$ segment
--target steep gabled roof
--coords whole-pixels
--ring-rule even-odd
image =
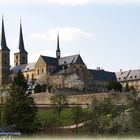
[[[95,70],[89,69],[89,72],[93,75],[94,79],[94,80],[107,81],[116,81],[116,77],[114,72],[110,72],[102,70]]]
[[[24,72],[25,71],[34,70],[35,68],[35,64],[37,63],[28,63],[30,64],[26,64],[15,66],[10,68],[11,73],[17,73],[19,71]]]
[[[41,56],[45,63],[49,65],[53,65],[57,66],[58,64],[58,59],[53,57],[46,56],[42,56],[41,54]]]
[[[126,81],[140,80],[140,69],[136,69],[138,70],[132,70],[120,72],[116,72],[117,81],[121,82]]]
[[[84,64],[84,63],[80,55],[78,54],[79,55],[74,55],[63,57],[61,57],[58,61],[59,65],[70,64]]]
[[[52,57],[46,56],[42,56],[41,54],[41,56],[45,63],[49,65],[53,65],[57,66],[57,65],[61,66],[62,65],[77,64],[84,64],[84,63],[81,57],[79,56],[81,55],[74,55],[63,57],[62,57],[59,59]]]
[[[4,23],[4,19],[2,17],[2,23],[1,36],[1,45],[0,50],[3,50],[10,51],[8,47],[7,46],[5,34]]]

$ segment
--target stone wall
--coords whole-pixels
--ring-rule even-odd
[[[115,95],[108,93],[94,93],[92,94],[83,94],[79,95],[81,94],[75,95],[67,95],[67,100],[68,104],[75,104],[88,105],[92,104],[92,102],[95,98],[99,100],[99,101],[103,101],[104,98],[109,98],[109,97],[113,99],[115,103],[116,102],[124,102],[126,101],[126,97],[124,93],[119,94],[121,93]],[[36,94],[32,94],[32,96],[34,99],[36,103],[36,104],[40,105],[51,104],[50,99],[52,95],[53,97],[53,94],[47,93],[38,93]]]

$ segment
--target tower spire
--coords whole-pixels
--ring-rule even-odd
[[[1,36],[1,49],[0,47],[1,50],[5,50],[10,51],[8,47],[7,46],[5,34],[4,23],[4,15],[2,13],[2,23]]]
[[[56,57],[57,58],[59,59],[60,57],[60,52],[62,51],[60,51],[59,38],[59,31],[57,31],[57,44]]]
[[[22,28],[21,17],[20,20],[20,29],[19,40],[19,44],[18,49],[20,53],[27,53],[27,52],[24,47],[24,42],[23,37]]]
[[[20,19],[20,26],[19,41],[18,48],[18,52],[14,53],[14,64],[15,66],[25,64],[29,63],[28,62],[28,53],[25,49],[24,47],[24,43],[22,30],[22,26],[21,17]]]

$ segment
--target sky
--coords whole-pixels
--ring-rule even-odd
[[[140,49],[140,0],[0,0],[0,8],[1,20],[2,18],[2,14],[4,15],[5,31],[7,43],[10,50],[11,59],[10,60],[11,66],[14,64],[13,55],[17,50],[18,45],[20,20],[21,18],[22,25],[25,48],[28,52],[29,62],[36,62],[41,54],[43,55],[55,57],[56,48],[57,40],[57,31],[59,31],[60,41],[61,57],[76,54],[80,54],[87,67],[91,69],[95,69],[98,67],[100,67],[107,71],[112,71],[116,72],[122,69],[123,71],[133,69],[140,69],[139,57]],[[1,21],[0,24],[1,27]]]

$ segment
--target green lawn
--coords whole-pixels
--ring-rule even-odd
[[[66,108],[62,110],[60,117],[59,116],[57,112],[56,112],[51,108],[39,108],[37,115],[38,119],[41,124],[43,124],[47,121],[52,120],[50,119],[54,118],[60,121],[63,126],[67,125],[71,125],[73,124],[73,120],[71,119],[72,117],[72,108]],[[85,114],[89,112],[89,110],[87,109],[82,109]]]

